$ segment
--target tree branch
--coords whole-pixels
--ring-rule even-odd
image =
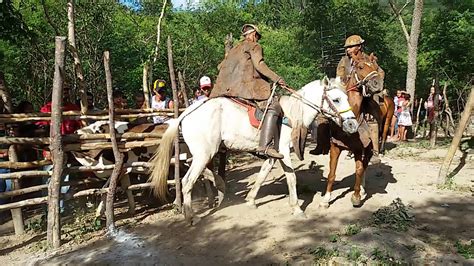
[[[410,46],[410,36],[408,32],[405,24],[402,17],[401,16],[401,11],[406,7],[409,2],[408,0],[407,2],[402,9],[401,9],[397,11],[396,7],[393,2],[392,0],[389,0],[389,3],[394,13],[398,18],[405,36],[407,43],[408,46]]]
[[[161,32],[161,25],[162,19],[164,15],[165,7],[166,9],[167,0],[164,0],[162,8],[159,19],[158,18],[157,31],[157,37],[155,49],[154,54],[153,63],[156,63],[158,56],[159,47]]]
[[[49,14],[49,12],[45,2],[45,0],[41,0],[41,2],[43,9],[46,20],[48,23],[53,29],[55,33],[55,36],[59,36],[60,34],[58,28],[53,23]]]

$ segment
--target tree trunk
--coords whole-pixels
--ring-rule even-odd
[[[142,84],[144,96],[144,104],[143,108],[150,108],[150,94],[148,81],[149,69],[149,61],[145,62],[143,69],[143,75]]]
[[[460,120],[450,147],[442,165],[439,172],[438,179],[438,184],[445,184],[448,180],[448,172],[454,156],[458,148],[464,131],[467,126],[474,108],[474,86],[472,86],[471,91]]]
[[[64,163],[64,154],[62,144],[62,139],[60,130],[62,118],[62,112],[61,112],[63,101],[62,92],[63,92],[65,53],[66,37],[56,37],[55,42],[55,69],[53,83],[52,103],[50,136],[51,140],[50,148],[53,160],[53,173],[49,183],[48,192],[48,212],[47,241],[52,247],[57,248],[60,246],[60,228],[59,205],[59,197],[61,178],[63,173]]]
[[[113,152],[115,160],[115,165],[111,175],[110,180],[109,189],[107,193],[106,208],[106,222],[107,230],[111,231],[115,231],[113,206],[117,183],[121,172],[122,172],[122,167],[124,160],[124,156],[119,150],[116,137],[116,133],[114,125],[114,108],[112,86],[112,80],[110,66],[110,58],[109,51],[104,51],[104,64],[106,76],[107,97],[108,101],[109,111],[109,128]]]
[[[174,105],[174,118],[178,118],[179,115],[178,110],[178,93],[177,89],[175,76],[173,59],[172,44],[170,36],[169,35],[167,40],[168,56],[168,62],[171,84],[173,93]],[[178,210],[181,210],[182,203],[181,196],[181,187],[179,169],[179,135],[174,139],[175,161],[175,171],[174,171],[176,187],[175,189],[176,193],[176,197],[174,203],[177,206]]]
[[[408,62],[407,71],[406,90],[411,95],[411,99],[415,99],[415,87],[417,71],[417,51],[418,41],[421,29],[421,22],[423,7],[423,0],[415,0],[413,15],[412,24],[410,32],[409,41],[407,46],[408,48]]]
[[[455,128],[454,121],[452,115],[452,111],[449,105],[449,100],[446,92],[448,84],[446,81],[445,84],[443,88],[443,97],[445,105],[445,109],[444,111],[446,114],[446,136],[447,136],[451,137],[452,131],[450,131],[450,127],[453,131]]]
[[[7,87],[6,82],[4,75],[4,74],[1,70],[0,72],[0,96],[2,100],[4,103],[5,108],[8,113],[13,113],[13,107],[10,94]]]
[[[189,106],[189,101],[186,90],[184,79],[182,74],[181,71],[178,71],[178,76],[180,87],[180,91],[182,92],[184,101],[184,104],[186,108]]]
[[[83,114],[87,113],[88,108],[86,88],[85,87],[85,82],[84,78],[83,71],[76,44],[75,37],[75,27],[74,0],[68,0],[67,8],[68,18],[68,37],[69,47],[71,51],[72,55],[74,59],[74,68],[78,83],[80,99],[81,111],[82,115]]]

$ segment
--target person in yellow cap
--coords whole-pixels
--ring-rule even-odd
[[[259,146],[257,153],[270,157],[280,159],[284,156],[279,153],[275,147],[275,142],[278,146],[278,133],[279,135],[278,121],[282,114],[281,108],[277,99],[269,99],[271,95],[272,84],[269,81],[277,83],[280,85],[286,85],[285,81],[268,67],[264,61],[262,48],[258,42],[261,37],[258,27],[251,24],[245,24],[242,28],[241,32],[244,39],[229,51],[225,58],[219,66],[219,72],[213,89],[210,95],[210,98],[222,96],[241,98],[260,103],[267,100],[272,101],[262,122]]]
[[[152,98],[151,105],[152,108],[157,110],[172,109],[174,105],[173,101],[168,97],[166,95],[166,91],[165,86],[166,84],[164,80],[159,79],[154,82],[153,91],[154,94]],[[167,117],[159,116],[155,116],[152,121],[156,124],[161,124],[165,122],[168,118]]]

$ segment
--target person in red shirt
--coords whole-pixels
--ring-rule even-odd
[[[61,135],[71,134],[82,127],[81,121],[77,120],[64,119],[61,125]],[[63,89],[63,111],[80,111],[80,107],[78,105],[71,103],[70,98],[70,89],[67,85]],[[52,109],[52,102],[50,101],[40,108],[40,113],[50,113]],[[39,126],[45,128],[50,126],[50,121],[40,121],[35,124]]]

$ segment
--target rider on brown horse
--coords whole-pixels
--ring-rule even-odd
[[[257,151],[260,154],[275,158],[282,159],[283,155],[278,152],[272,144],[273,138],[277,143],[278,129],[278,121],[282,114],[281,107],[276,99],[270,99],[272,87],[269,80],[283,86],[286,85],[285,81],[278,75],[271,70],[264,62],[262,48],[257,41],[262,37],[257,27],[251,24],[245,24],[242,29],[242,35],[245,39],[230,50],[219,66],[219,73],[213,90],[210,96],[211,98],[222,96],[241,98],[257,102],[257,104],[267,100],[271,101],[262,123],[262,131],[260,137],[259,147]]]
[[[354,71],[355,71],[356,63],[361,60],[365,61],[369,61],[369,55],[365,54],[362,47],[364,40],[358,35],[352,35],[346,39],[344,47],[346,51],[346,53],[341,59],[336,70],[336,76],[339,77],[344,86],[348,83]],[[372,115],[378,123],[377,122],[371,123],[369,121],[370,135],[370,139],[372,140],[374,151],[373,161],[380,161],[378,157],[379,124],[381,124],[381,118],[378,111],[379,107],[377,102],[372,99],[372,96],[379,94],[382,91],[373,91],[373,87],[368,86],[363,88],[362,93],[365,98],[363,107],[362,108],[365,112]],[[324,144],[321,145],[318,143],[316,148],[309,153],[314,154],[324,154],[328,152],[328,147],[324,147]],[[384,72],[377,64],[377,72],[380,76],[384,77]],[[313,137],[318,138],[318,140],[324,139],[326,137],[313,135]],[[318,130],[315,128],[315,132],[324,132],[324,130]],[[382,83],[376,88],[383,88]],[[321,124],[320,120],[319,124]]]

